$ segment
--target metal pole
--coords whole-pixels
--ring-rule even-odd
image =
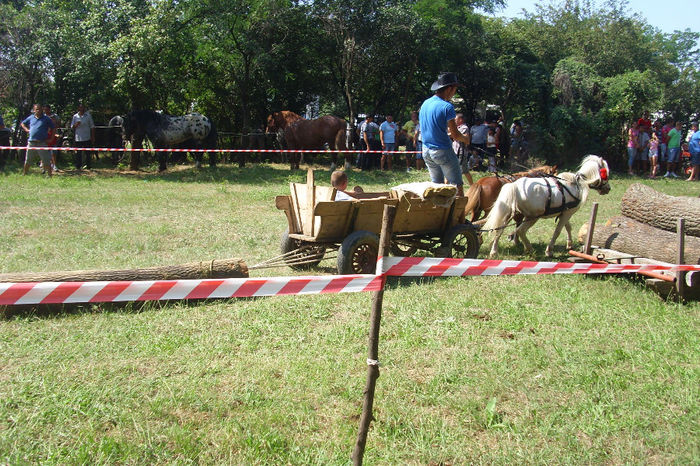
[[[380,290],[375,292],[373,296],[369,337],[368,347],[367,372],[367,378],[364,393],[363,409],[361,414],[357,440],[352,455],[353,464],[357,466],[362,465],[367,436],[372,417],[373,403],[376,381],[379,376],[378,350],[380,325],[382,309],[384,286]],[[378,257],[384,257],[389,249],[394,219],[396,212],[396,206],[384,205],[383,219],[378,252]],[[376,274],[381,274],[383,270],[379,270],[380,265],[378,262]]]

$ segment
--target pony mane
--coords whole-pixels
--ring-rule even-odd
[[[557,175],[556,176],[568,182],[575,183],[576,181],[577,173],[568,172],[564,172]]]
[[[604,167],[607,168],[607,164],[602,157],[595,155],[588,155],[582,161],[577,173],[582,176],[587,184],[592,183],[600,179],[600,168]]]

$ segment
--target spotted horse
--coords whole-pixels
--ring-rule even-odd
[[[155,149],[190,149],[195,158],[195,163],[197,168],[201,167],[203,155],[202,149],[215,149],[217,145],[217,133],[213,122],[205,116],[198,113],[192,113],[182,116],[174,116],[150,110],[134,110],[123,117],[122,132],[123,139],[130,142],[132,148],[142,148],[144,138],[148,138]],[[166,171],[168,151],[158,152],[159,171]],[[132,169],[138,169],[138,152],[132,152],[130,165]],[[209,163],[213,168],[216,164],[216,152],[209,152]]]

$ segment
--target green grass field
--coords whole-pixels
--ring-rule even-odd
[[[441,279],[390,279],[385,296],[380,346],[381,376],[378,380],[374,416],[365,454],[365,464],[434,464],[592,463],[697,464],[700,460],[700,305],[666,302],[639,282],[625,277],[518,276]],[[61,310],[9,312],[0,321],[0,463],[96,464],[348,464],[356,437],[366,374],[366,352],[371,294],[355,294],[72,307]],[[143,267],[241,256],[251,265],[277,255],[279,239],[287,224],[283,213],[274,208],[274,195],[289,193],[288,182],[305,180],[305,172],[292,173],[281,166],[259,165],[241,169],[225,165],[215,170],[178,168],[164,175],[97,170],[80,176],[67,172],[48,180],[35,173],[23,178],[14,168],[0,174],[0,272],[16,272]],[[573,217],[574,232],[589,219],[591,202],[600,202],[599,222],[618,213],[622,194],[632,182],[640,181],[670,195],[699,195],[700,184],[674,180],[641,180],[613,174],[609,196],[592,193],[586,206]],[[426,180],[426,173],[406,173],[352,172],[350,183],[381,191],[400,182]],[[540,260],[553,228],[553,220],[543,220],[529,234]],[[522,259],[522,251],[503,240],[502,258]],[[290,269],[253,271],[252,276],[290,275]],[[558,240],[555,260],[567,260],[564,235]],[[334,261],[324,261],[314,273],[332,273]],[[318,168],[317,183],[326,183],[329,173]]]

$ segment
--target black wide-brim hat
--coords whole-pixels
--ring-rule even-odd
[[[463,87],[463,85],[458,82],[456,73],[451,72],[444,72],[439,75],[437,80],[432,84],[431,89],[433,92],[448,86],[456,86]]]

